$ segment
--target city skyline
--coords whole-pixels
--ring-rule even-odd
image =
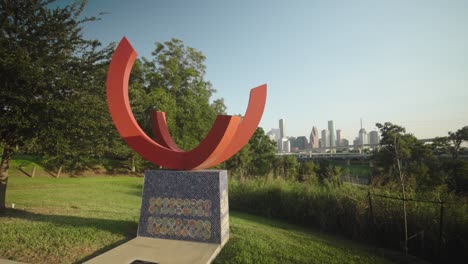
[[[319,133],[316,125],[313,125],[309,135],[289,136],[285,132],[287,128],[286,121],[283,117],[278,123],[279,128],[272,128],[268,131],[265,131],[267,136],[273,141],[277,142],[277,149],[279,153],[284,153],[302,151],[306,150],[319,149],[323,150],[329,148],[331,152],[336,153],[336,147],[357,147],[361,146],[372,147],[378,146],[380,142],[380,133],[378,129],[371,130],[368,132],[362,125],[363,123],[361,118],[360,123],[360,128],[354,138],[350,133],[350,139],[343,136],[343,130],[339,128],[335,128],[334,120],[328,120],[327,124],[328,126]]]
[[[325,118],[325,125],[321,125],[316,122],[312,122],[308,126],[313,127],[303,132],[298,132],[298,134],[288,134],[287,137],[295,137],[306,136],[310,141],[310,135],[314,126],[318,131],[318,138],[322,140],[321,131],[325,129],[328,130],[328,121],[331,121]],[[346,139],[352,142],[355,138],[359,136],[359,132],[361,128],[359,124],[360,120],[357,119],[358,126],[357,124],[354,129],[350,130],[342,129],[342,127],[340,126],[335,127],[335,134],[339,129],[341,132],[341,139]],[[410,133],[414,135],[419,139],[426,139],[438,137],[443,137],[448,136],[448,132],[453,132],[463,127],[463,126],[456,128],[452,130],[447,130],[447,132],[443,134],[427,137],[421,137],[412,132],[407,126],[403,126],[406,130],[406,133]],[[380,133],[379,129],[375,125],[371,126],[366,126],[366,121],[362,119],[363,127],[368,135],[372,131],[376,131]],[[280,129],[277,127],[262,127],[266,133],[273,129]],[[288,131],[291,131],[290,126],[289,128],[290,123],[288,121]],[[391,122],[394,124],[402,126],[403,125],[397,123]],[[389,121],[383,122],[377,122],[382,124]],[[282,118],[282,120],[286,120],[286,118]],[[443,131],[444,127],[440,130]],[[333,120],[336,124],[335,120]]]
[[[336,146],[351,146],[370,145],[377,146],[380,142],[380,131],[377,127],[368,130],[362,125],[364,121],[360,120],[360,127],[357,132],[343,133],[343,129],[338,126],[334,130],[336,134]],[[285,142],[302,138],[308,140],[308,148],[306,149],[326,148],[330,147],[330,132],[328,128],[331,121],[334,127],[334,120],[327,120],[327,126],[324,126],[325,129],[321,129],[320,125],[313,124],[311,132],[298,135],[289,135],[281,141],[281,147],[278,145],[279,152],[288,152],[283,150],[283,144],[288,144]],[[273,140],[278,142],[280,132],[280,128],[272,128],[269,130],[265,130],[265,133]],[[284,123],[283,129],[286,130],[286,121],[283,117],[280,122]],[[424,139],[426,140],[436,138],[434,137],[423,138],[415,136],[419,139]],[[462,142],[462,147],[468,147],[468,142]],[[314,137],[317,145],[312,145]],[[288,149],[293,152],[293,146]],[[442,135],[439,137],[445,137],[448,135]],[[325,146],[323,144],[325,136]],[[406,133],[409,133],[407,129]]]

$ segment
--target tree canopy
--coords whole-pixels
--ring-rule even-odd
[[[466,126],[454,132],[449,132],[447,137],[442,137],[436,138],[432,144],[424,144],[411,134],[407,133],[403,127],[388,122],[383,124],[376,124],[381,133],[381,148],[373,154],[373,159],[376,163],[375,170],[375,174],[383,178],[386,182],[395,180],[402,175],[404,180],[410,188],[429,188],[439,185],[447,185],[451,190],[467,191],[468,182],[467,173],[468,169],[467,162],[458,158],[458,154],[461,148],[461,143],[467,139],[466,135],[468,130]],[[446,158],[447,155],[452,158]]]
[[[13,150],[18,147],[35,149],[52,156],[87,157],[96,151],[85,151],[78,154],[76,150],[84,150],[86,146],[91,146],[95,149],[102,144],[99,134],[104,131],[102,111],[105,105],[98,98],[104,94],[103,77],[109,49],[101,49],[98,41],[85,39],[82,34],[82,25],[97,18],[82,18],[81,14],[86,2],[78,2],[62,7],[50,8],[51,1],[32,0],[30,1],[0,1],[0,84],[0,142],[3,146],[3,154],[0,169],[0,207],[3,206],[9,162]]]

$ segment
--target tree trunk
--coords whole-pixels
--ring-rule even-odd
[[[62,167],[64,166],[60,166],[56,175],[56,178],[60,178],[61,173],[62,171]]]
[[[403,207],[404,225],[404,234],[405,238],[404,245],[404,249],[405,255],[408,255],[408,231],[407,220],[406,201],[405,186],[403,180],[401,183],[403,202]]]
[[[135,160],[135,156],[132,156],[131,161],[131,172],[134,173],[136,172]]]
[[[35,177],[36,171],[36,166],[34,165],[31,173],[31,177]]]
[[[403,247],[406,257],[408,254],[408,235],[407,218],[406,203],[405,182],[405,178],[403,173],[402,170],[398,148],[398,143],[396,135],[395,136],[394,141],[395,153],[397,164],[402,193],[403,208],[404,224],[404,234],[405,238]]]
[[[8,171],[11,158],[13,152],[13,148],[9,146],[5,146],[2,156],[0,166],[0,211],[1,211],[5,208],[7,183],[8,181]]]

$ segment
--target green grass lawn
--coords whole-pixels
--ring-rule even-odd
[[[11,176],[9,182],[7,196],[7,205],[15,204],[15,210],[9,208],[0,218],[0,258],[5,258],[32,263],[80,263],[100,254],[134,237],[136,233],[140,206],[142,178],[134,177],[113,177],[67,178],[59,179],[44,177],[29,178],[25,176]],[[346,240],[301,228],[281,222],[231,211],[231,238],[214,263],[391,263],[394,255]]]

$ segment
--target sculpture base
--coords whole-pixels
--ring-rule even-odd
[[[138,232],[138,236],[212,243],[223,244],[227,241],[229,234],[228,185],[227,180],[227,170],[180,171],[152,170],[145,172],[141,210]]]
[[[137,237],[124,244],[90,260],[85,263],[120,263],[124,264],[137,263],[211,263],[229,238],[229,219],[227,170],[181,171],[151,170],[145,172],[141,210]]]

